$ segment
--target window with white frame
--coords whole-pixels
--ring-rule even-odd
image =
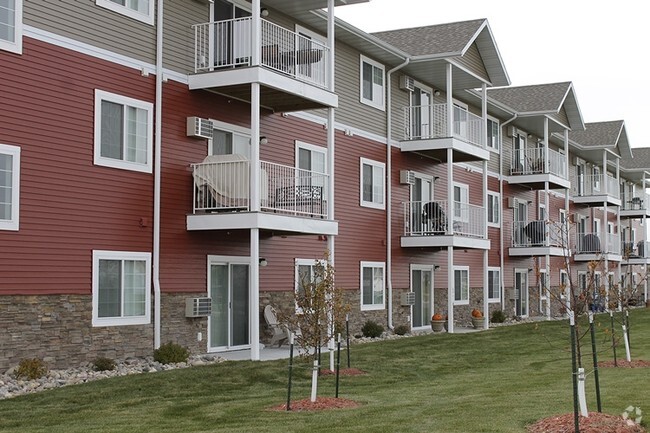
[[[154,24],[154,4],[155,0],[96,0],[97,5],[121,14],[142,22],[152,25]]]
[[[550,289],[550,282],[549,277],[545,269],[539,269],[539,278],[538,282],[539,286],[539,296],[540,300],[547,300],[548,298],[547,294],[549,293]]]
[[[17,231],[19,228],[19,207],[20,159],[20,148],[15,146],[0,144],[0,230],[10,230]]]
[[[23,0],[0,0],[0,49],[20,54],[22,54],[22,16]]]
[[[501,292],[500,288],[501,286],[500,267],[488,267],[488,302],[500,302]]]
[[[322,266],[326,266],[324,260],[306,259],[295,259],[295,289],[296,297],[298,298],[305,295],[306,289],[310,287],[313,283],[317,283],[315,270],[319,262]],[[296,313],[301,315],[302,309],[296,304]]]
[[[453,189],[454,199],[454,207],[453,205],[454,213],[454,220],[458,221],[467,222],[469,221],[469,186],[466,184],[454,183]]]
[[[361,180],[360,178],[361,189],[360,206],[369,207],[380,209],[385,209],[385,164],[380,162],[375,161],[364,158],[360,158],[360,164]]]
[[[487,145],[488,149],[493,151],[498,152],[500,148],[500,128],[499,123],[496,119],[488,118],[487,121]]]
[[[500,225],[500,217],[501,211],[500,198],[500,194],[498,193],[488,191],[487,197],[488,211],[488,226],[499,227]]]
[[[384,66],[362,55],[361,54],[360,61],[361,74],[360,81],[360,101],[365,104],[370,105],[384,111],[385,107],[385,71]]]
[[[250,158],[250,146],[251,134],[250,129],[218,121],[212,120],[213,130],[213,138],[209,140],[209,155],[231,155],[236,154],[245,156],[246,158]]]
[[[94,250],[93,255],[92,282],[92,304],[93,311],[92,326],[110,326],[148,324],[151,316],[150,309],[151,254],[143,252],[126,252]]]
[[[380,310],[384,309],[385,303],[385,262],[361,262],[360,266],[361,278],[361,310]]]
[[[469,266],[454,266],[454,304],[469,304]]]
[[[94,163],[99,165],[148,173],[152,173],[153,135],[153,104],[100,90],[95,90],[95,130]]]
[[[600,191],[600,173],[601,175],[600,167],[596,166],[593,166],[592,170],[593,178],[593,187],[594,191]]]
[[[321,197],[326,197],[327,189],[327,148],[298,141],[295,141],[295,150],[296,168],[301,170],[298,175],[298,184],[322,188],[322,193]]]

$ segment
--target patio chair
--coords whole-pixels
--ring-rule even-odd
[[[267,305],[264,310],[264,316],[267,324],[269,328],[273,333],[270,344],[272,347],[276,342],[279,348],[280,347],[289,340],[289,330],[286,325],[281,325],[278,321],[277,316],[274,309],[271,305]]]

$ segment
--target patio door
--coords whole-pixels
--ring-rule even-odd
[[[208,317],[209,350],[213,351],[250,346],[249,329],[249,271],[248,258],[234,258],[230,260],[225,258],[210,257],[209,262],[208,285],[208,293],[212,300],[212,314]]]
[[[433,314],[433,267],[424,265],[413,265],[411,269],[411,286],[412,290],[415,294],[415,303],[412,308],[412,328],[416,328],[429,326],[431,318]]]
[[[411,95],[412,116],[411,117],[411,139],[419,139],[432,138],[433,134],[431,129],[432,121],[432,93],[430,89],[426,89],[419,87],[416,85]]]
[[[250,20],[237,20],[241,18],[251,17],[251,12],[244,3],[235,1],[221,0],[214,0],[213,10],[214,21],[217,22],[229,20],[229,21],[217,24],[214,29],[215,66],[231,66],[239,64],[247,64],[251,55],[252,44],[251,37],[251,24]]]
[[[515,199],[515,206],[513,212],[514,228],[513,232],[514,246],[520,247],[528,245],[527,239],[524,230],[527,224],[527,217],[528,207],[526,201]]]
[[[515,303],[515,315],[521,317],[527,317],[529,313],[528,284],[528,269],[515,269],[515,276],[514,293]]]
[[[424,176],[419,174],[415,174],[415,180],[411,189],[411,200],[413,204],[412,209],[412,232],[417,233],[430,232],[434,230],[430,227],[431,218],[425,218],[425,206],[432,200],[433,194],[433,178],[430,176]]]

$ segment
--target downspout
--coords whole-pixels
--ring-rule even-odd
[[[161,343],[161,298],[160,275],[160,226],[161,190],[161,155],[162,139],[161,135],[162,129],[162,105],[163,63],[163,4],[164,0],[158,0],[156,32],[156,79],[155,102],[155,122],[154,145],[154,188],[153,243],[153,275],[154,297],[154,349],[160,348]]]
[[[403,63],[391,69],[387,73],[387,132],[387,138],[386,142],[387,146],[387,221],[386,233],[387,237],[386,245],[387,249],[386,258],[386,276],[388,295],[388,328],[392,330],[394,328],[393,323],[392,274],[392,177],[392,147],[391,143],[392,127],[392,111],[391,107],[392,99],[392,93],[391,78],[393,73],[409,64],[411,58],[406,58]]]
[[[501,270],[500,287],[500,299],[502,310],[505,302],[505,294],[504,269],[505,265],[504,260],[505,255],[504,248],[504,233],[503,235],[504,221],[503,214],[501,214],[500,223],[500,266]],[[503,191],[503,154],[504,150],[503,141],[501,139],[499,155],[499,189],[500,199],[502,202],[504,198]],[[515,113],[513,117],[500,125],[501,129],[508,124],[517,119],[518,115]]]

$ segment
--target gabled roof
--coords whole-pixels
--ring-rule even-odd
[[[590,149],[608,149],[623,157],[631,158],[632,156],[623,119],[615,121],[610,121],[589,123],[585,124],[585,130],[581,131],[573,131],[569,132],[569,140],[571,144],[579,148]]]
[[[631,155],[622,157],[621,161],[621,165],[623,168],[635,171],[650,171],[650,148],[645,147],[643,148],[636,148],[632,149]]]
[[[546,117],[553,121],[549,123],[549,133],[560,132],[566,128],[573,131],[583,130],[585,126],[572,83],[568,82],[497,88],[488,88],[487,93],[489,102],[495,105],[506,112],[512,113],[517,116],[513,124],[539,136],[543,136],[542,124],[539,120]]]

